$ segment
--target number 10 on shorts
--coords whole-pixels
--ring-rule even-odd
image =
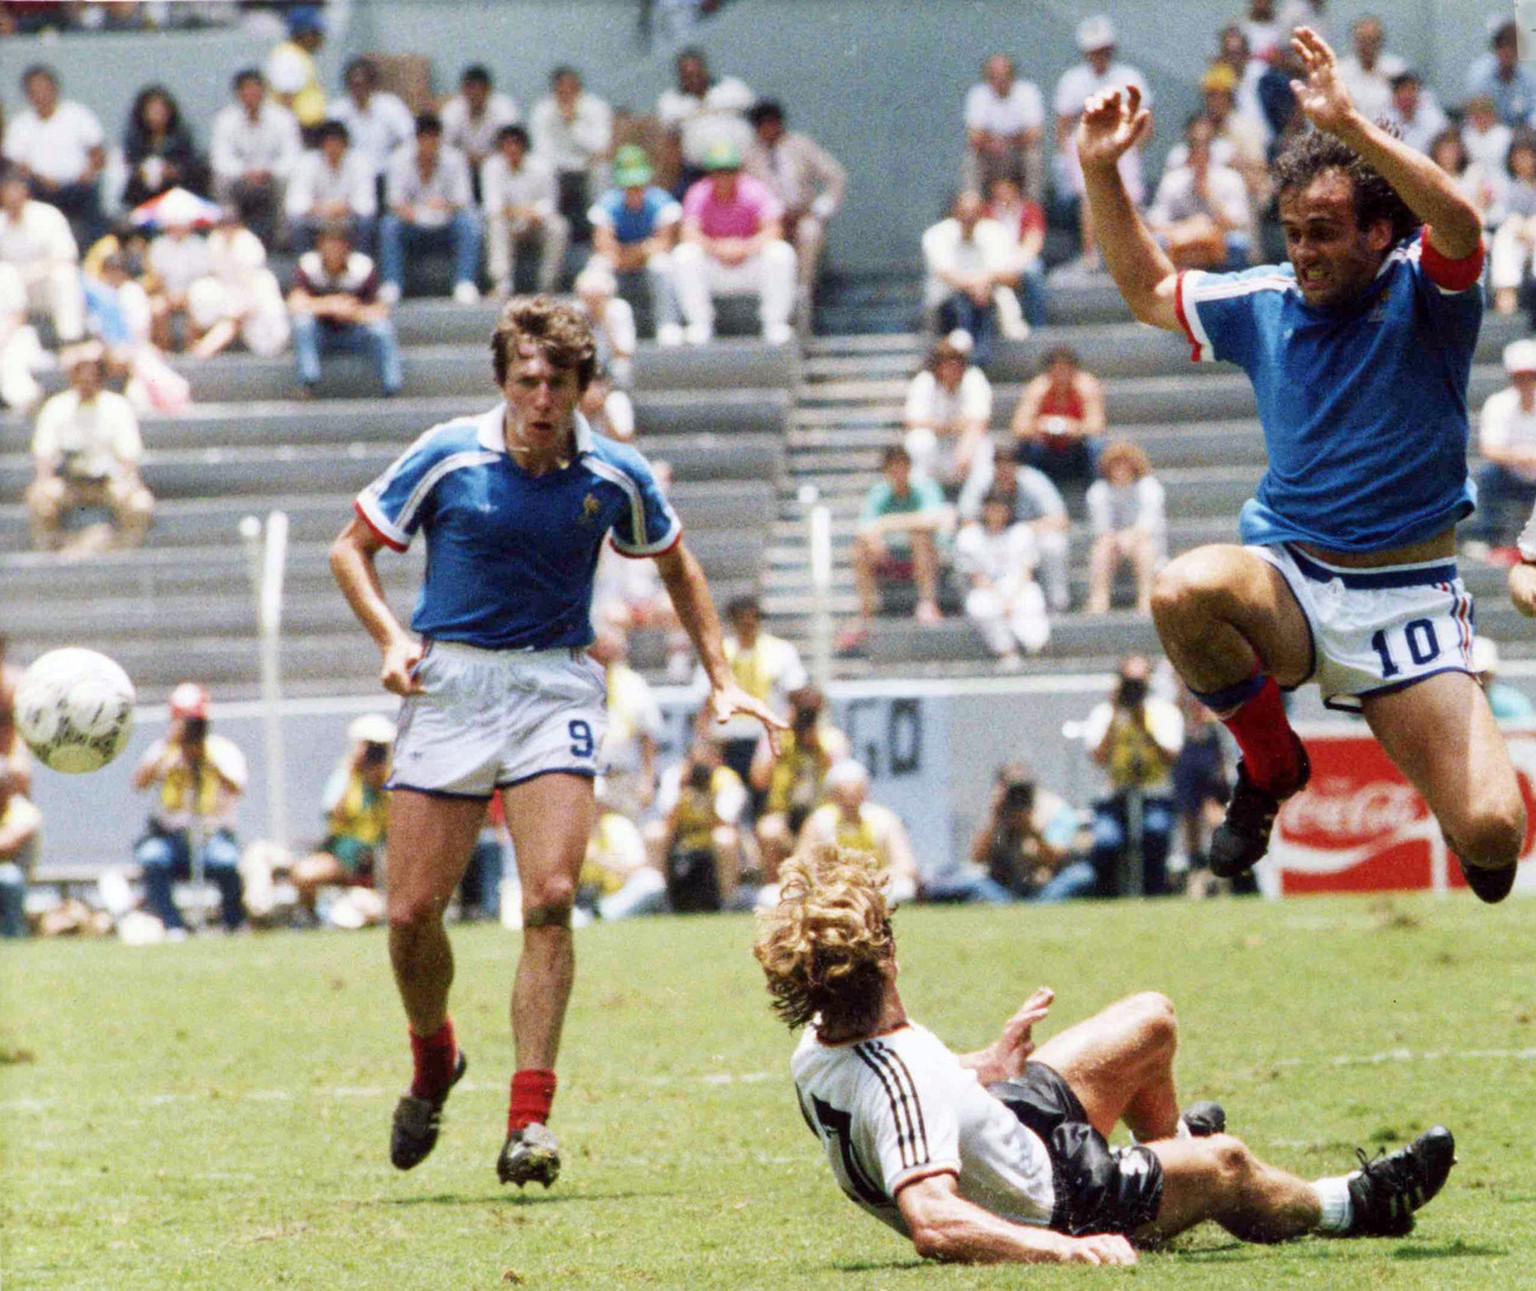
[[[1371,645],[1380,659],[1382,679],[1389,679],[1400,674],[1403,669],[1397,660],[1404,649],[1414,665],[1421,667],[1428,665],[1440,656],[1441,650],[1433,621],[1422,618],[1409,621],[1399,634],[1394,628],[1390,634],[1401,639],[1396,648],[1400,653],[1394,659],[1394,646],[1389,643],[1389,633],[1387,629],[1378,630],[1371,638]]]

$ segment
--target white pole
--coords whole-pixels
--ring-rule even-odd
[[[283,511],[272,511],[267,518],[263,566],[261,571],[258,622],[261,674],[261,694],[267,788],[267,838],[281,848],[287,845],[285,765],[280,716],[282,693],[280,656],[282,609],[290,518]]]
[[[801,498],[808,506],[808,530],[813,593],[812,639],[812,675],[817,687],[825,692],[830,681],[832,660],[832,632],[830,606],[833,566],[831,512],[828,506],[818,501],[819,494],[813,485],[801,491]]]

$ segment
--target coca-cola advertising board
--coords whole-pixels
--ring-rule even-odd
[[[1266,890],[1275,895],[1420,890],[1448,891],[1466,886],[1426,804],[1364,727],[1327,724],[1300,728],[1313,765],[1309,787],[1282,806],[1266,866],[1260,868]],[[1532,860],[1536,831],[1536,731],[1505,731],[1529,817],[1517,889],[1536,890],[1536,861]]]

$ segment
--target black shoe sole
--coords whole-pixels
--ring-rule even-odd
[[[1261,840],[1247,838],[1229,829],[1225,820],[1213,832],[1207,858],[1208,869],[1215,877],[1229,880],[1238,878],[1252,869],[1268,852],[1272,831]],[[1311,772],[1310,761],[1302,741],[1293,735],[1299,759],[1300,775],[1296,785],[1277,799],[1281,803],[1303,790],[1310,781]],[[1232,845],[1230,856],[1224,855],[1229,839]]]
[[[1496,904],[1504,900],[1512,890],[1518,866],[1514,865],[1500,869],[1492,869],[1471,865],[1457,858],[1469,889],[1484,903]]]
[[[428,1157],[435,1147],[438,1136],[435,1132],[424,1145],[397,1145],[392,1129],[390,1152],[391,1163],[397,1170],[408,1171],[418,1165]],[[443,1091],[439,1103],[439,1110],[446,1103],[448,1096],[467,1071],[467,1056],[460,1048],[448,1087]]]

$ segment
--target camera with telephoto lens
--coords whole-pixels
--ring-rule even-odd
[[[690,789],[702,793],[708,793],[711,788],[713,776],[713,770],[705,763],[695,763],[689,768],[688,779],[688,785]]]

